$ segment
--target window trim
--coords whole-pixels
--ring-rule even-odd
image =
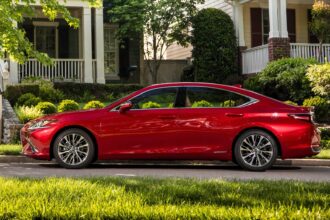
[[[259,100],[243,94],[237,92],[231,91],[225,89],[212,87],[206,86],[191,86],[185,85],[183,86],[172,86],[156,88],[151,89],[143,92],[139,94],[132,97],[124,102],[119,103],[117,106],[113,107],[110,111],[118,112],[119,111],[118,107],[123,103],[130,101],[135,98],[146,93],[147,92],[159,89],[170,88],[178,88],[178,92],[179,90],[179,88],[186,87],[184,88],[190,87],[207,88],[219,90],[233,93],[247,98],[251,101],[249,101],[241,105],[233,107],[194,107],[196,108],[188,107],[183,107],[163,108],[159,108],[139,109],[132,109],[129,111],[135,111],[156,110],[160,110],[189,109],[224,109],[243,108],[249,106],[258,102],[259,102]]]

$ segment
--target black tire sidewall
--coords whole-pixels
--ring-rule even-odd
[[[77,169],[87,167],[93,161],[95,153],[95,148],[94,143],[92,139],[88,133],[80,129],[76,128],[70,128],[72,129],[68,129],[61,132],[56,138],[53,145],[53,153],[54,157],[60,166],[61,166],[68,169]],[[63,162],[60,158],[58,154],[58,147],[59,143],[63,137],[69,134],[71,134],[74,133],[81,135],[85,138],[89,145],[89,152],[86,159],[83,163],[76,165],[70,165]]]
[[[277,158],[278,154],[278,146],[275,140],[272,135],[271,136],[268,132],[262,131],[264,130],[252,129],[254,130],[249,130],[240,135],[236,142],[235,141],[234,152],[235,159],[238,165],[244,169],[252,171],[264,171],[270,168],[275,162]],[[241,156],[240,151],[240,146],[243,140],[247,137],[254,134],[257,134],[265,136],[271,143],[273,147],[273,156],[268,164],[265,165],[261,167],[254,167],[249,165],[245,163]]]

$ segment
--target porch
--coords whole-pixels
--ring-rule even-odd
[[[242,53],[242,74],[258,73],[264,69],[268,62],[283,57],[317,58],[319,49],[318,41],[315,35],[309,30],[309,23],[311,20],[311,11],[314,0],[236,0],[234,6],[234,19],[239,43]],[[330,52],[330,44],[324,44],[322,50],[321,58],[329,58]]]

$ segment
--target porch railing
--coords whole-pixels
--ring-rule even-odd
[[[319,44],[301,43],[291,43],[290,46],[291,53],[291,57],[298,57],[307,59],[310,58],[314,58],[322,62],[329,61],[330,55],[330,44],[323,44],[322,47],[322,52],[320,56],[319,55],[319,51],[320,47]]]
[[[266,66],[269,60],[268,51],[268,44],[264,45],[248,49],[242,52],[242,73],[245,74],[257,73],[262,71]]]
[[[26,63],[18,65],[18,74],[19,82],[25,78],[30,77],[40,77],[44,79],[54,80],[77,81],[83,82],[84,64],[84,59],[53,59],[54,65],[45,66],[35,59],[29,59]]]

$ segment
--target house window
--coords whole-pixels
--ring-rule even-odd
[[[49,57],[56,58],[58,57],[58,29],[57,31],[58,23],[56,22],[33,22],[34,28],[34,41],[35,49],[41,52],[48,54]]]
[[[119,70],[119,46],[118,42],[115,37],[115,33],[116,27],[112,25],[110,25],[104,27],[104,52],[105,72],[105,77],[108,78],[109,76],[113,76],[118,74]]]
[[[267,44],[268,42],[270,28],[269,15],[269,10],[267,9],[262,9],[262,44]]]

